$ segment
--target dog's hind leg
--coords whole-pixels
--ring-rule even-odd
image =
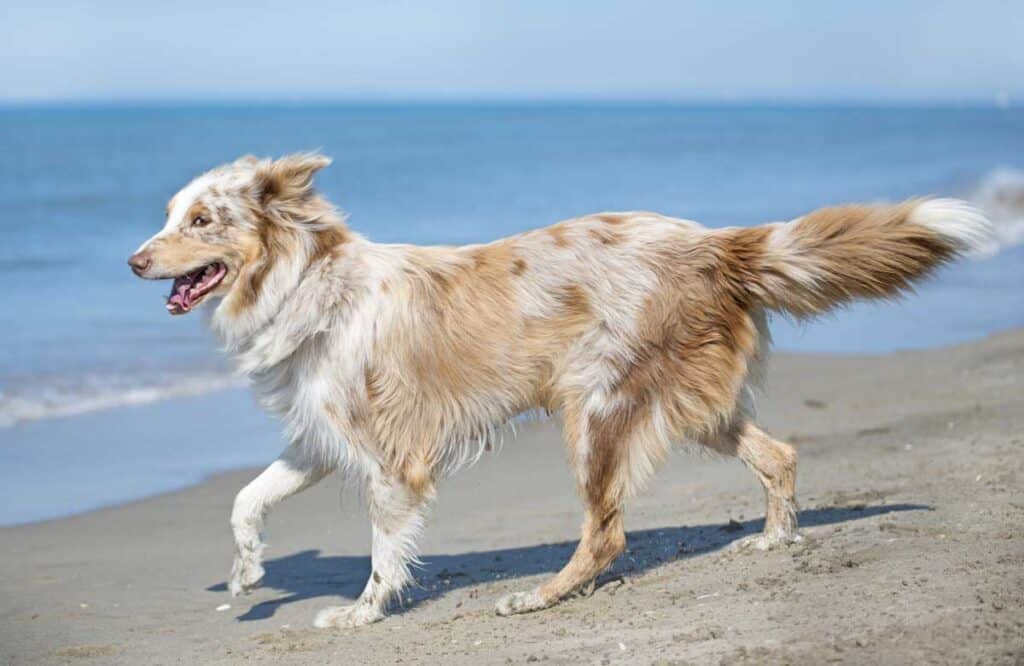
[[[626,542],[622,513],[624,500],[639,487],[665,453],[668,443],[658,436],[651,424],[649,407],[645,404],[620,405],[614,408],[597,410],[587,415],[575,415],[568,409],[564,415],[566,424],[565,431],[581,494],[585,503],[585,515],[580,542],[568,564],[552,578],[532,591],[509,594],[498,601],[495,611],[500,615],[509,615],[539,610],[551,606],[592,581],[623,552]]]
[[[236,551],[229,581],[229,589],[233,596],[250,591],[259,585],[264,573],[261,561],[263,545],[261,533],[266,516],[273,507],[285,499],[315,484],[331,472],[335,467],[309,458],[300,444],[296,443],[288,447],[279,458],[237,494],[231,516],[231,524],[234,536]]]
[[[582,588],[593,580],[616,559],[624,549],[626,539],[622,519],[621,507],[593,506],[588,504],[585,515],[581,539],[569,563],[547,582],[528,592],[515,592],[502,597],[496,605],[496,613],[504,616],[540,610],[554,605],[573,592]]]
[[[766,500],[765,526],[762,534],[748,537],[737,542],[735,548],[753,548],[762,550],[803,540],[797,530],[797,506],[795,494],[797,455],[792,446],[771,437],[751,422],[745,421],[708,445],[721,453],[738,456],[757,477],[763,488]]]
[[[316,627],[350,628],[371,623],[384,618],[388,602],[412,580],[410,565],[418,563],[416,541],[422,529],[430,491],[414,488],[396,477],[377,473],[368,478],[366,490],[372,527],[372,572],[360,596],[353,605],[328,607],[318,613],[314,623]]]

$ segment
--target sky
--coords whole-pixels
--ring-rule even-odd
[[[1018,0],[765,1],[601,0],[378,0],[273,2],[226,0],[148,2],[41,0],[25,3],[2,0],[0,14],[0,102],[91,101],[231,101],[529,99],[653,99],[711,101],[763,100],[768,101],[992,102],[1000,98],[1024,102],[1024,13]]]

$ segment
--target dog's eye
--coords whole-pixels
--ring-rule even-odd
[[[200,215],[195,217],[192,221],[192,226],[199,227],[206,226],[210,222],[209,218],[204,216]]]

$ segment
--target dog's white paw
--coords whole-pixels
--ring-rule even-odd
[[[535,611],[543,609],[549,606],[535,589],[528,592],[513,592],[499,599],[495,608],[497,614],[501,616],[507,616]]]
[[[386,616],[380,609],[374,606],[357,602],[355,605],[326,607],[318,613],[314,621],[314,626],[318,628],[354,628],[382,620]]]
[[[734,552],[749,551],[753,550],[760,551],[767,551],[782,546],[786,546],[804,541],[804,537],[798,532],[795,531],[791,532],[774,532],[770,534],[761,534],[753,535],[740,539],[732,544],[729,549]]]
[[[264,570],[260,562],[254,558],[236,556],[232,568],[228,586],[231,594],[236,597],[242,594],[247,594],[258,587],[261,583],[264,576]]]

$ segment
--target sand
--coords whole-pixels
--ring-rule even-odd
[[[1024,643],[1024,330],[959,347],[875,357],[775,356],[759,408],[762,425],[798,446],[801,458],[798,494],[806,543],[766,553],[730,552],[729,543],[760,528],[763,505],[758,486],[741,464],[681,451],[627,510],[628,548],[594,593],[540,613],[501,619],[493,614],[494,601],[505,592],[529,588],[563,564],[572,549],[581,517],[554,425],[527,424],[497,452],[443,484],[423,542],[425,564],[403,606],[379,624],[349,631],[321,631],[310,627],[316,609],[356,597],[369,571],[369,530],[360,501],[335,477],[280,507],[268,521],[265,587],[234,600],[224,590],[232,549],[227,520],[233,495],[257,470],[223,473],[185,490],[73,517],[0,530],[0,663],[216,664],[399,663],[1023,663]],[[192,432],[206,419],[229,419],[213,394],[193,409]],[[154,422],[149,437],[172,450],[184,424]],[[79,438],[102,436],[83,427]]]

